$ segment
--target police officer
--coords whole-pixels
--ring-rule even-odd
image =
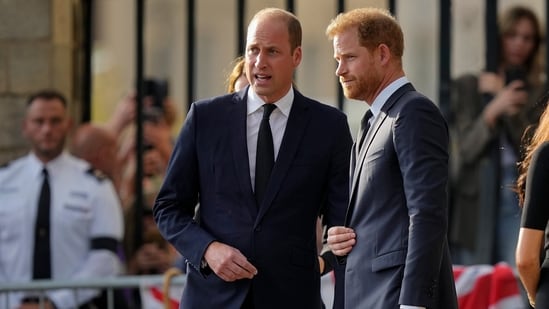
[[[67,112],[66,99],[56,91],[44,90],[30,97],[27,104],[22,134],[30,141],[31,149],[29,154],[10,163],[0,169],[0,282],[29,281],[35,279],[69,280],[116,275],[120,270],[120,262],[117,253],[123,232],[122,210],[118,198],[111,182],[95,172],[86,162],[76,158],[64,151],[65,140],[71,125]],[[101,292],[94,290],[80,290],[76,293],[70,289],[48,290],[46,308],[74,308],[89,302]],[[9,294],[10,308],[38,308],[37,296],[22,292]],[[5,305],[4,293],[0,298],[0,308]]]

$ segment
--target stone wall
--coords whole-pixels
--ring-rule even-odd
[[[54,88],[62,92],[69,101],[71,113],[75,116],[79,103],[75,98],[77,91],[75,81],[76,74],[75,65],[79,51],[75,39],[75,33],[81,29],[75,29],[76,13],[79,9],[78,1],[64,0],[27,0],[23,1],[0,1],[0,59],[0,164],[8,161],[24,153],[29,149],[21,133],[21,127],[24,115],[26,99],[32,92],[45,88]]]

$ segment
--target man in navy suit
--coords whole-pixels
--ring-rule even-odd
[[[334,56],[338,63],[336,72],[346,97],[365,101],[370,107],[363,120],[363,131],[357,138],[351,157],[351,185],[350,202],[344,227],[331,227],[328,232],[328,244],[341,263],[346,262],[345,277],[345,308],[391,309],[402,308],[432,308],[447,309],[458,308],[447,241],[448,132],[446,123],[438,109],[430,100],[416,91],[406,78],[402,68],[403,40],[402,30],[394,18],[384,10],[365,8],[339,14],[328,27],[326,33],[333,40]]]
[[[155,219],[164,237],[171,242],[182,255],[188,266],[188,275],[181,302],[181,308],[320,308],[320,281],[316,242],[316,222],[319,214],[324,213],[330,225],[343,224],[348,197],[348,178],[350,151],[352,143],[346,116],[336,109],[303,96],[292,85],[293,74],[302,59],[300,23],[293,14],[279,9],[264,9],[254,16],[248,28],[245,65],[250,86],[238,92],[193,103],[173,151],[166,177],[158,196],[153,210]],[[276,105],[269,119],[272,136],[275,162],[262,198],[256,196],[255,181],[257,138],[263,111],[270,104]],[[200,210],[197,218],[193,218],[198,201]]]

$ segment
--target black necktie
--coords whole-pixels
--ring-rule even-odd
[[[50,199],[51,201],[50,188],[48,178],[48,172],[45,167],[42,172],[44,177],[42,187],[40,193],[36,220],[35,231],[34,256],[33,257],[33,279],[47,279],[51,278],[51,264],[50,241]]]
[[[373,115],[373,114],[370,108],[362,118],[360,128],[358,139],[358,144],[357,142],[358,147],[356,147],[357,153],[360,152],[363,143],[365,139],[365,137],[369,129],[370,125],[370,119]]]
[[[277,105],[272,104],[263,104],[264,110],[258,133],[257,149],[256,153],[255,188],[255,193],[257,204],[260,205],[262,201],[271,172],[274,165],[274,150],[272,134],[269,122],[270,115]]]

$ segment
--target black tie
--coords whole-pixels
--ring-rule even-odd
[[[255,191],[256,201],[259,206],[262,202],[274,163],[274,150],[272,134],[269,122],[270,115],[277,105],[272,104],[263,104],[264,110],[258,133],[257,150],[256,154]]]
[[[45,167],[42,172],[44,178],[39,198],[37,215],[35,229],[35,238],[33,262],[33,279],[47,279],[51,278],[51,264],[50,241],[50,188],[48,178],[48,172]]]
[[[370,108],[365,114],[362,119],[358,138],[359,138],[358,143],[357,142],[358,147],[356,149],[358,154],[360,151],[363,143],[365,139],[365,137],[369,129],[370,125],[370,119],[373,115],[373,114]]]

